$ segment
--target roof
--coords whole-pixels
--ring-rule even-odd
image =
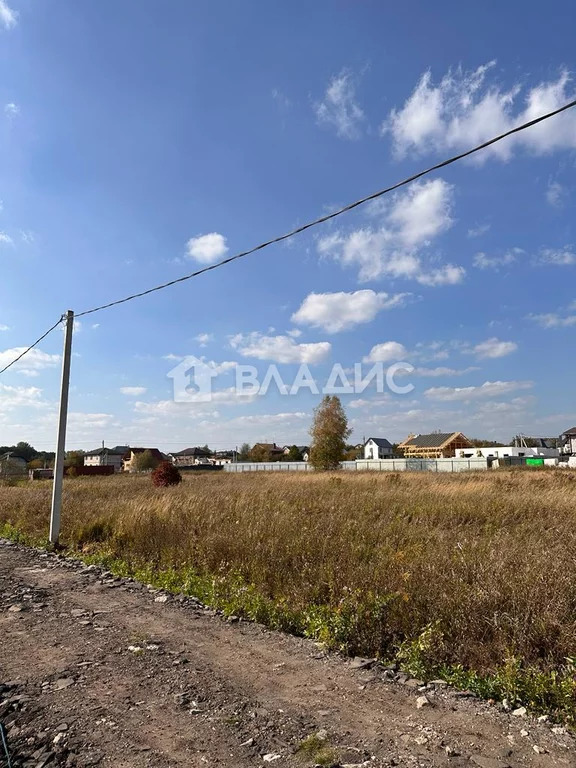
[[[156,448],[129,448],[125,455],[125,459],[130,459],[132,454],[140,454],[147,451],[155,458],[160,460],[164,460],[165,456]]]
[[[561,434],[566,435],[576,436],[576,427],[573,427],[573,428],[566,430]]]
[[[194,447],[185,449],[179,452],[171,454],[176,457],[197,456],[208,456],[212,455],[212,451],[206,451],[204,448]]]
[[[8,452],[4,454],[0,454],[0,460],[5,461],[3,460],[22,461],[26,463],[26,459],[23,457],[16,454],[12,452]]]
[[[120,450],[123,447],[119,447],[120,449],[116,448],[115,449],[103,448],[96,449],[85,453],[84,456],[91,456],[114,455],[118,455],[123,456],[129,449],[124,450]]]
[[[383,438],[376,438],[370,437],[366,442],[368,443],[371,439],[378,447],[385,448],[390,448],[394,447],[392,445],[387,439]]]
[[[272,452],[276,451],[283,452],[284,449],[278,446],[274,443],[255,443],[254,448],[261,448]]]
[[[406,447],[410,446],[424,448],[440,448],[460,436],[464,437],[461,432],[455,432],[451,433],[436,433],[412,436],[406,439],[404,442],[400,444],[400,447]]]

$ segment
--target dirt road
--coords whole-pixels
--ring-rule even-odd
[[[268,631],[257,625],[226,620],[189,598],[171,596],[82,564],[0,541],[0,721],[5,723],[14,766],[107,765],[123,768],[183,766],[304,766],[308,765],[437,766],[495,768],[527,766],[576,766],[576,742],[563,730],[530,718],[503,713],[500,707],[462,696],[439,684],[424,687],[380,666],[324,654],[314,643]]]

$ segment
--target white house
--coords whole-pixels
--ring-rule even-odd
[[[309,450],[310,450],[308,446],[297,445],[296,447],[300,453],[303,461],[307,462],[309,459]],[[283,448],[283,452],[285,456],[289,455],[292,446],[286,445]]]
[[[88,452],[84,454],[84,466],[88,467],[101,466],[113,466],[116,473],[122,471],[123,465],[123,457],[125,452],[107,448],[104,447]]]
[[[558,458],[559,452],[557,448],[539,447],[513,446],[502,447],[484,446],[477,446],[467,449],[458,449],[456,452],[456,458],[496,458],[519,457]]]
[[[567,455],[576,455],[576,427],[570,429],[565,431],[560,437],[561,449],[561,453]]]
[[[392,458],[394,451],[392,444],[386,438],[368,438],[364,445],[364,459],[369,460],[374,460]]]

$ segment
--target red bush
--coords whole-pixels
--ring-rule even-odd
[[[153,484],[157,487],[166,487],[179,484],[182,480],[181,472],[172,464],[168,461],[163,462],[153,471],[151,476]]]

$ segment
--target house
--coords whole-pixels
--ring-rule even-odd
[[[459,449],[456,452],[456,458],[494,458],[525,457],[558,458],[559,454],[558,449],[545,446],[537,446],[533,447],[521,446],[509,446],[505,447],[497,446],[474,446],[473,448]]]
[[[560,452],[565,455],[576,455],[576,427],[567,430],[560,435]]]
[[[175,466],[190,466],[196,464],[209,463],[209,459],[213,456],[211,452],[199,447],[192,447],[181,451],[169,454],[170,458]]]
[[[473,448],[472,443],[461,432],[445,433],[439,433],[411,435],[404,441],[398,445],[398,449],[402,451],[405,458],[422,458],[426,459],[447,458],[453,458],[459,450]]]
[[[224,464],[228,464],[233,463],[237,461],[237,452],[233,450],[231,451],[222,451],[214,452],[212,456],[211,461],[214,465],[219,466],[223,466]]]
[[[25,459],[11,452],[8,452],[0,456],[0,475],[23,475],[26,473],[27,463]]]
[[[158,463],[167,460],[167,457],[156,448],[129,448],[129,450],[124,454],[122,463],[123,471],[130,472],[134,471],[133,465],[134,457],[147,451],[148,451]]]
[[[364,459],[372,460],[390,458],[392,457],[394,452],[392,444],[386,438],[374,438],[370,437],[363,445]]]
[[[251,450],[252,461],[278,461],[284,454],[284,448],[278,446],[274,443],[255,443]]]
[[[122,471],[123,465],[123,457],[130,450],[127,447],[119,446],[113,449],[104,447],[104,444],[101,448],[90,451],[84,454],[84,466],[87,467],[113,466],[116,473]]]
[[[296,445],[296,447],[302,457],[302,460],[306,462],[309,460],[309,455],[310,451],[309,446]],[[288,456],[292,447],[292,446],[286,444],[283,448],[283,455]]]

